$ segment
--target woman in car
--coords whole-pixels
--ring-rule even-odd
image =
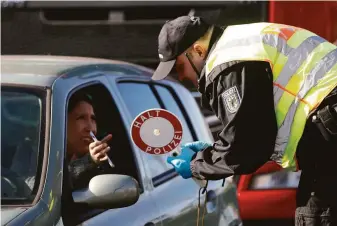
[[[90,97],[84,93],[79,92],[73,95],[70,100],[68,106],[67,143],[67,158],[69,175],[72,189],[87,187],[90,179],[99,174],[102,174],[104,169],[103,164],[107,162],[107,153],[110,149],[107,142],[112,138],[111,134],[107,135],[100,141],[94,141],[90,135],[91,130],[96,136],[97,128],[95,114],[92,101]]]
[[[111,134],[107,135],[100,141],[94,141],[89,134],[91,130],[96,136],[97,130],[97,125],[92,101],[90,97],[83,92],[79,91],[70,98],[68,105],[67,128],[67,154],[65,163],[68,167],[68,171],[64,173],[64,184],[63,191],[65,195],[62,196],[62,213],[64,225],[77,225],[78,223],[79,216],[87,210],[85,205],[75,204],[72,200],[72,191],[88,187],[90,180],[95,176],[106,173],[114,173],[111,168],[107,164],[107,153],[110,149],[107,142],[113,138]]]

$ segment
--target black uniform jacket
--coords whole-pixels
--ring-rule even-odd
[[[273,78],[271,69],[269,63],[260,61],[232,61],[215,67],[206,79],[204,75],[205,71],[202,71],[199,82],[199,90],[202,94],[202,106],[208,108],[214,112],[218,118],[222,121],[224,128],[218,135],[218,139],[212,147],[197,153],[197,154],[191,162],[191,168],[193,176],[197,178],[211,180],[223,179],[230,176],[252,173],[268,161],[273,153],[277,131],[277,127],[273,97]],[[316,127],[309,118],[296,153],[299,166],[302,170],[305,169],[310,172],[317,171],[336,173],[335,164],[336,158],[337,146],[331,146],[324,148],[326,144],[320,133]],[[330,153],[332,149],[335,149],[334,155]],[[211,51],[217,43],[215,42]]]
[[[270,159],[273,152],[277,131],[276,118],[274,108],[272,75],[269,64],[264,62],[244,62],[236,61],[221,65],[213,69],[209,76],[215,78],[208,85],[204,80],[204,85],[200,85],[199,90],[202,94],[202,105],[207,108],[213,111],[223,124],[224,128],[218,135],[219,140],[212,147],[198,153],[191,163],[191,169],[194,176],[204,179],[213,180],[223,179],[234,174],[245,174],[252,173]],[[201,88],[207,85],[207,89],[201,90]]]

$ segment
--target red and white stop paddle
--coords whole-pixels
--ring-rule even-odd
[[[139,114],[134,120],[131,126],[131,136],[134,143],[143,151],[149,154],[158,155],[165,154],[169,153],[178,147],[182,139],[183,131],[181,123],[177,117],[169,111],[162,109],[150,109]]]
[[[175,155],[179,154],[180,150],[179,146],[181,142],[183,134],[183,130],[182,125],[180,121],[177,116],[172,113],[168,111],[163,109],[156,108],[147,110],[139,114],[133,121],[131,125],[130,132],[133,141],[137,146],[140,150],[146,153],[154,155],[158,155],[167,154],[174,151],[171,155]],[[207,181],[194,179],[197,182],[199,186],[204,187]]]

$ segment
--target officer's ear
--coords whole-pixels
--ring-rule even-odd
[[[193,46],[193,50],[197,53],[197,55],[203,59],[205,58],[206,54],[206,50],[201,44],[197,43],[196,42]]]

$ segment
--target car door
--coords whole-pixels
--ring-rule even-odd
[[[238,182],[238,198],[240,209],[240,214],[245,225],[257,225],[255,224],[264,225],[294,225],[294,215],[296,207],[296,193],[301,171],[296,172],[288,171],[282,168],[274,162],[270,161],[265,164],[252,174],[245,175],[241,175]],[[256,203],[260,203],[257,206]]]
[[[134,156],[134,168],[137,170],[138,180],[141,190],[141,194],[137,203],[131,206],[122,208],[105,210],[99,209],[85,208],[79,217],[79,221],[82,222],[81,225],[125,225],[130,226],[135,225],[153,225],[157,226],[161,225],[161,221],[155,218],[158,216],[157,207],[149,193],[149,187],[143,170],[138,167],[140,165],[137,156]],[[100,71],[90,70],[96,67],[90,67],[68,72],[64,78],[60,78],[55,84],[55,95],[61,96],[67,100],[63,102],[59,102],[61,106],[59,106],[58,111],[67,112],[65,108],[68,105],[64,103],[69,100],[69,96],[73,93],[80,90],[93,91],[89,94],[93,96],[96,108],[98,103],[101,105],[100,109],[102,110],[107,120],[116,116],[116,112],[121,118],[122,127],[123,125],[128,132],[125,126],[123,117],[124,117],[123,109],[119,109],[120,103],[115,98],[114,94],[110,92],[112,90],[107,86],[108,82],[106,79],[105,74]],[[111,150],[111,152],[123,152],[128,151],[123,147],[118,147]],[[61,120],[57,126],[60,126],[64,128],[60,132],[64,133],[64,130],[66,121]],[[102,100],[107,100],[107,96],[107,94],[114,103],[110,103]],[[114,114],[110,114],[107,109],[114,109]],[[125,132],[124,136],[129,144],[127,132]],[[110,156],[114,156],[114,153],[109,153]],[[119,162],[115,162],[116,167]],[[106,95],[102,95],[104,92]],[[63,203],[62,205],[67,205]]]
[[[169,225],[169,222],[175,225],[182,225],[185,220],[189,221],[191,225],[195,225],[196,213],[196,199],[195,195],[198,191],[198,187],[193,180],[184,180],[178,177],[170,165],[166,163],[166,158],[168,154],[157,156],[144,153],[138,149],[138,151],[142,157],[147,175],[148,175],[152,183],[152,188],[151,195],[157,204],[160,215],[158,215],[163,221],[164,225]],[[132,118],[135,118],[139,113],[152,108],[161,108],[173,111],[167,108],[168,105],[176,105],[175,101],[171,102],[158,98],[158,94],[155,87],[146,82],[136,82],[128,81],[126,82],[119,82],[117,86],[120,93]],[[181,112],[177,115],[183,126],[183,135],[182,142],[189,142],[193,141],[193,137],[188,127],[188,125]]]
[[[154,199],[160,212],[159,218],[162,219],[164,225],[196,225],[198,208],[198,194],[200,187],[191,179],[186,180],[178,176],[175,172],[172,166],[166,163],[166,159],[169,154],[156,156],[145,153],[136,148],[136,150],[142,157],[147,175],[151,179],[152,185],[151,195]],[[148,79],[138,79],[138,81],[132,81],[128,79],[123,79],[116,82],[116,88],[119,92],[131,117],[130,122],[140,113],[151,108],[160,108],[169,110],[178,116],[183,126],[183,134],[182,143],[191,142],[199,139],[195,130],[194,131],[195,124],[201,123],[200,130],[207,128],[204,121],[198,121],[198,116],[194,122],[189,117],[185,109],[179,100],[178,95],[169,84],[148,82]],[[218,204],[224,193],[214,187],[221,188],[221,182],[211,182],[212,187],[216,189],[212,191],[216,205]],[[205,222],[219,222],[222,210],[214,211],[214,207],[212,212],[206,213]],[[192,102],[190,111],[197,111],[199,110],[191,94],[186,89],[182,89],[180,95],[186,94]],[[211,135],[205,134],[204,140],[211,141]],[[236,200],[235,189],[231,195],[232,200]],[[203,200],[204,194],[201,198]]]

